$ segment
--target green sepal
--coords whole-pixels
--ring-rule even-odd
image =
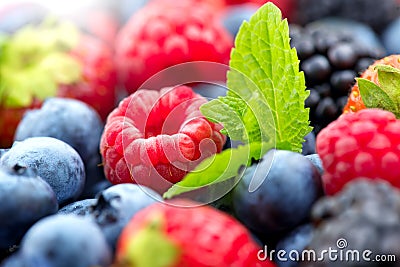
[[[29,107],[34,100],[43,100],[48,97],[55,96],[60,84],[71,84],[79,82],[82,77],[82,67],[80,62],[69,54],[71,49],[77,45],[79,41],[79,32],[73,24],[65,22],[61,23],[56,23],[51,19],[47,19],[39,26],[28,25],[20,29],[14,34],[1,39],[0,68],[0,105],[9,108]]]
[[[367,108],[378,108],[390,111],[394,113],[399,118],[399,111],[397,106],[383,89],[374,83],[369,80],[362,78],[358,78],[357,81],[359,88],[360,93],[364,104]]]
[[[164,221],[162,217],[155,214],[154,220],[152,221],[137,233],[132,239],[128,241],[126,254],[122,263],[119,264],[122,266],[149,267],[167,267],[174,266],[179,259],[180,251],[177,244],[166,235],[164,228],[163,230]]]
[[[378,108],[386,110],[391,112],[396,115],[397,118],[400,118],[400,70],[391,66],[387,65],[378,65],[374,67],[378,74],[378,79],[379,85],[378,85],[371,81],[363,78],[356,78],[357,81],[361,97],[364,103],[367,108]]]
[[[400,103],[400,70],[391,66],[387,65],[378,65],[374,68],[378,73],[378,78],[380,86],[397,106],[398,107]]]

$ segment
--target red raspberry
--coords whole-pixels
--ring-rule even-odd
[[[345,114],[322,130],[317,137],[316,145],[317,151],[321,158],[325,171],[323,175],[323,181],[325,188],[327,194],[334,194],[342,189],[342,187],[350,181],[360,177],[373,179],[380,178],[386,180],[396,187],[400,188],[400,120],[396,120],[395,115],[387,111],[376,109],[364,109],[358,112]]]
[[[231,49],[233,45],[233,38],[223,27],[215,10],[206,2],[191,0],[168,1],[160,0],[151,2],[134,14],[118,34],[116,42],[116,62],[121,81],[130,94],[137,90],[147,80],[152,76],[167,68],[181,63],[199,61],[207,61],[228,64]],[[158,85],[159,88],[165,85]]]
[[[224,135],[220,133],[221,125],[210,122],[204,118],[198,108],[208,100],[195,93],[188,86],[180,86],[175,88],[165,88],[160,91],[142,89],[138,91],[121,101],[118,107],[109,115],[101,140],[100,149],[103,159],[106,177],[114,184],[121,183],[134,182],[148,186],[160,192],[168,188],[171,184],[164,180],[174,183],[178,182],[203,159],[221,151],[226,139]]]
[[[162,203],[156,203],[140,211],[135,215],[124,229],[117,244],[116,255],[117,265],[121,263],[125,266],[139,266],[139,263],[151,262],[153,255],[167,255],[164,266],[179,267],[209,267],[213,266],[224,267],[240,266],[253,267],[274,267],[273,263],[268,260],[262,261],[257,256],[260,249],[252,239],[248,230],[237,221],[228,215],[209,206],[201,206],[197,203],[186,200],[176,200],[168,204]],[[148,253],[140,253],[144,251]]]

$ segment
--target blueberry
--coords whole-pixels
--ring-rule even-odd
[[[120,0],[119,2],[119,6],[118,10],[120,15],[118,16],[121,18],[121,22],[122,24],[126,23],[129,19],[135,12],[141,8],[146,5],[149,0]]]
[[[11,149],[0,149],[0,158],[7,152]]]
[[[228,7],[226,9],[222,17],[222,22],[224,26],[232,35],[232,36],[236,36],[238,32],[240,27],[244,21],[249,21],[251,16],[257,11],[257,7],[253,5],[241,4],[243,5],[236,5]]]
[[[83,199],[85,200],[80,200],[69,204],[65,206],[58,211],[59,214],[73,214],[83,216],[91,215],[90,214],[92,210],[92,206],[96,204],[98,200],[94,199]]]
[[[324,170],[322,164],[322,162],[318,154],[315,153],[315,154],[306,155],[306,159],[307,157],[313,164],[317,169],[321,175],[323,174]]]
[[[138,211],[156,202],[161,200],[161,196],[154,191],[144,186],[133,184],[117,184],[99,193],[97,197],[96,196],[97,202],[93,207],[92,215],[97,223],[99,225],[111,247],[115,249],[117,240],[123,228]]]
[[[197,93],[210,100],[218,98],[220,96],[225,96],[227,91],[226,85],[220,84],[204,83],[200,83],[193,86],[193,90]]]
[[[31,227],[22,240],[20,249],[18,252],[23,261],[27,266],[38,267],[46,266],[69,267],[79,267],[98,266],[107,267],[111,265],[112,257],[111,250],[98,226],[91,220],[87,218],[75,215],[52,215],[41,220]]]
[[[50,185],[39,177],[34,170],[16,164],[13,168],[0,167],[0,249],[5,249],[18,243],[30,226],[43,217],[57,212],[58,206],[56,196]]]
[[[103,129],[103,125],[99,116],[95,110],[83,102],[77,100],[64,98],[51,98],[45,101],[41,109],[27,111],[17,128],[15,136],[15,141],[21,141],[30,137],[52,137],[65,142],[74,148],[80,155],[85,165],[85,170],[87,179],[85,188],[85,192],[91,186],[98,181],[105,180],[102,168],[98,165],[102,162],[99,152],[99,145],[101,136]]]
[[[112,186],[113,185],[109,180],[105,179],[98,182],[87,188],[84,196],[82,199],[91,198],[95,198],[96,195],[100,192]]]
[[[320,174],[311,162],[302,155],[294,152],[273,149],[266,153],[257,165],[253,165],[246,170],[243,177],[233,191],[232,199],[235,216],[241,221],[251,230],[262,235],[269,235],[273,236],[280,235],[292,230],[297,226],[309,220],[310,212],[313,205],[323,193]],[[254,191],[250,192],[253,188],[254,184],[259,185]],[[252,183],[252,187],[248,186]]]
[[[0,32],[11,34],[14,33],[21,28],[29,24],[36,25],[42,22],[44,17],[48,14],[49,10],[48,10],[43,6],[39,4],[31,2],[26,1],[22,2],[6,5],[0,5]]]
[[[398,18],[395,20],[390,24],[388,26],[383,32],[382,35],[382,41],[389,55],[390,54],[399,54],[400,52],[400,18]]]
[[[31,167],[37,170],[38,175],[48,183],[53,189],[57,197],[58,203],[61,205],[65,204],[78,198],[82,192],[85,181],[85,174],[84,165],[78,153],[69,145],[57,139],[49,137],[33,137],[20,142],[15,142],[11,149],[0,159],[0,164],[10,167],[17,165]]]
[[[305,140],[302,145],[302,153],[303,155],[307,155],[315,153],[315,151],[316,141],[314,132],[311,132],[304,137]]]
[[[276,251],[285,251],[285,256],[283,260],[280,260],[278,257],[275,261],[278,267],[295,267],[299,266],[299,262],[291,260],[289,256],[290,254],[294,259],[298,255],[302,255],[302,251],[306,248],[311,241],[313,234],[314,227],[310,224],[306,224],[296,228],[277,243]],[[298,258],[301,260],[301,257]]]
[[[10,256],[7,257],[4,261],[0,262],[0,267],[27,267],[26,263],[25,265],[22,258],[19,254],[15,253]]]

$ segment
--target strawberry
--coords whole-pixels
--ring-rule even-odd
[[[138,212],[123,230],[117,244],[116,255],[116,265],[121,267],[138,266],[203,267],[221,267],[244,266],[248,267],[263,266],[275,266],[269,260],[261,261],[257,256],[260,249],[252,239],[247,229],[237,221],[228,215],[209,206],[203,206],[199,203],[180,199],[166,203],[156,203]]]
[[[391,55],[384,58],[378,60],[373,63],[367,70],[362,73],[361,77],[369,80],[379,85],[378,72],[375,67],[379,65],[386,65],[391,66],[395,68],[400,69],[400,55]],[[358,84],[357,82],[352,88],[348,98],[347,103],[343,109],[343,113],[352,113],[366,108],[361,96]]]
[[[49,21],[44,21],[41,25],[35,26],[29,25],[20,29],[11,35],[1,38],[0,45],[1,52],[0,59],[0,113],[4,116],[0,116],[0,125],[4,125],[0,129],[0,145],[7,148],[11,145],[16,127],[26,109],[39,107],[44,99],[53,96],[59,96],[79,99],[94,107],[104,120],[108,114],[115,107],[115,99],[116,73],[113,61],[113,54],[110,48],[102,42],[91,37],[80,34],[75,27],[68,23],[56,23]]]
[[[109,115],[101,140],[100,149],[103,159],[104,168],[106,177],[114,184],[134,182],[148,186],[162,193],[172,183],[178,182],[204,158],[221,151],[226,139],[224,135],[220,133],[221,125],[210,122],[204,118],[198,108],[208,100],[195,93],[188,86],[180,86],[175,88],[165,88],[159,91],[141,89],[121,101],[118,107]]]
[[[357,178],[361,177],[373,179],[382,179],[386,180],[394,186],[400,188],[400,143],[400,120],[397,120],[394,114],[388,111],[377,109],[364,109],[359,112],[344,114],[321,131],[317,137],[316,144],[317,151],[321,159],[325,171],[322,178],[325,188],[326,194],[334,194],[339,191],[349,182]]]
[[[111,49],[103,42],[95,38],[88,35],[85,35],[80,38],[78,45],[73,48],[70,53],[75,59],[81,63],[82,69],[81,79],[78,83],[70,84],[60,84],[58,90],[57,95],[61,97],[67,97],[80,100],[92,106],[99,114],[104,121],[107,118],[108,114],[113,110],[116,104],[116,94],[115,89],[117,81],[116,70],[113,60],[113,54]]]
[[[5,148],[10,146],[14,138],[15,131],[17,127],[25,112],[29,109],[37,108],[40,106],[39,103],[34,103],[28,108],[11,108],[0,106],[0,147]]]
[[[214,8],[208,3],[197,0],[184,0],[176,1],[156,0],[149,3],[139,11],[134,14],[118,34],[116,42],[116,61],[120,80],[129,93],[135,92],[147,80],[154,75],[167,68],[181,63],[197,61],[207,61],[228,64],[230,52],[233,45],[232,36],[224,29]],[[155,84],[155,88],[161,88],[166,85]]]

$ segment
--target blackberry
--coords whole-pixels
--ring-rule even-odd
[[[339,193],[335,196],[327,197],[323,198],[314,205],[312,212],[312,218],[315,228],[312,239],[308,246],[309,250],[315,251],[316,255],[319,257],[324,249],[337,250],[336,256],[342,257],[335,261],[331,260],[328,254],[325,254],[322,261],[315,261],[305,262],[303,266],[311,266],[315,267],[322,266],[399,266],[400,252],[400,191],[392,187],[385,181],[364,179],[360,178],[350,183]],[[377,255],[383,255],[389,261],[385,262],[375,262],[374,260]],[[368,259],[364,258],[362,253],[367,250],[371,251],[367,256],[371,261],[367,262]],[[357,259],[357,253],[359,256],[359,261],[353,259]],[[392,261],[396,256],[396,262]],[[351,255],[352,250],[355,254]]]
[[[397,0],[385,0],[377,2],[377,0],[298,0],[296,10],[291,17],[291,21],[303,25],[316,20],[326,17],[341,17],[365,23],[372,27],[375,31],[380,33],[385,27],[399,15],[399,5]]]
[[[303,27],[296,24],[291,24],[290,28],[291,46],[296,48],[298,56],[301,62],[299,67],[305,74],[307,90],[310,90],[310,96],[306,101],[305,105],[310,108],[310,119],[316,134],[333,120],[337,119],[346,103],[349,91],[355,82],[355,78],[371,64],[375,60],[385,55],[385,51],[378,38],[371,28],[363,24],[351,21],[339,19],[326,19],[311,23]]]

